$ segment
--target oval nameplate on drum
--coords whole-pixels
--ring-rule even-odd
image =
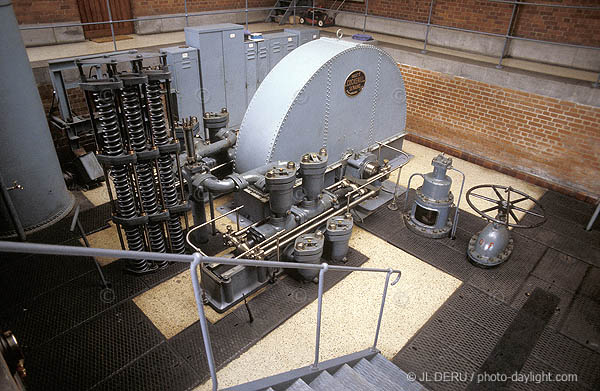
[[[355,96],[359,94],[365,86],[366,80],[366,76],[364,72],[360,70],[355,70],[347,77],[345,83],[344,87],[346,95],[351,96]]]

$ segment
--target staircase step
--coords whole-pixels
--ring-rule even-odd
[[[402,387],[394,383],[384,372],[377,368],[364,358],[357,363],[352,368],[365,379],[379,390],[392,391],[403,391]]]
[[[313,388],[306,384],[302,379],[299,379],[286,389],[286,391],[313,391]]]
[[[408,381],[406,372],[405,372],[399,368],[380,354],[378,354],[369,360],[371,364],[382,372],[395,384],[400,386],[402,390],[411,391],[426,390],[420,383],[416,382],[412,382]]]
[[[336,379],[344,386],[346,390],[355,391],[377,391],[377,388],[371,384],[349,366],[345,364],[335,373],[334,378]]]
[[[344,391],[347,389],[343,385],[334,378],[330,373],[326,371],[322,371],[318,377],[313,380],[310,384],[310,388],[316,391]]]

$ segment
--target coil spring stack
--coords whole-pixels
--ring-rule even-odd
[[[180,143],[173,136],[174,123],[170,98],[165,92],[170,90],[170,75],[163,55],[126,53],[87,60],[77,60],[81,81],[80,86],[84,91],[96,138],[97,157],[104,170],[105,177],[111,179],[114,187],[114,196],[110,185],[107,189],[113,211],[112,219],[117,228],[122,248],[126,249],[125,240],[130,250],[143,251],[183,253],[185,249],[184,229],[180,218],[184,215],[185,229],[189,229],[187,217],[188,204],[185,200],[179,157]],[[137,274],[145,274],[167,266],[167,262],[153,262],[145,260],[133,260],[128,263],[127,270]],[[155,63],[153,67],[144,66],[144,61],[151,61]],[[89,77],[95,69],[95,78]]]

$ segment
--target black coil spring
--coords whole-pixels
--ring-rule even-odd
[[[122,92],[122,106],[128,133],[132,147],[135,152],[142,152],[147,150],[147,141],[144,126],[140,101],[138,91],[140,90],[135,86],[128,86]],[[159,212],[159,208],[157,200],[154,174],[151,164],[146,162],[136,164],[136,169],[138,177],[139,190],[144,210],[149,216]],[[148,229],[149,243],[152,251],[157,252],[166,252],[166,248],[164,234],[161,223],[148,223]],[[157,262],[158,267],[168,264],[166,262]]]
[[[162,98],[161,87],[159,81],[152,81],[146,85],[147,95],[147,104],[151,127],[156,145],[165,145],[169,143],[169,139],[166,125]],[[176,186],[172,160],[170,156],[162,156],[158,158],[158,168],[165,206],[169,208],[179,205],[180,201]],[[183,253],[185,250],[185,240],[179,214],[170,217],[167,225],[171,241],[172,248],[172,252],[177,253]]]
[[[104,90],[102,91],[93,93],[93,98],[97,113],[99,125],[102,130],[103,148],[103,154],[111,156],[116,156],[123,153],[123,145],[113,98],[113,94],[111,90]],[[127,165],[120,165],[114,166],[110,169],[110,175],[112,176],[116,194],[119,216],[125,218],[134,218],[137,214],[131,183]],[[133,251],[145,251],[145,245],[142,233],[140,227],[129,227],[124,229],[129,249]],[[148,262],[144,260],[131,260],[129,266],[132,271],[139,272],[144,272],[150,269]]]

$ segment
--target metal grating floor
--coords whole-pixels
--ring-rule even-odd
[[[515,390],[536,389],[585,390],[600,389],[600,295],[600,232],[598,222],[592,232],[586,232],[583,228],[593,212],[593,206],[550,191],[540,199],[548,216],[548,222],[539,228],[513,231],[515,250],[508,262],[492,269],[480,269],[470,264],[466,257],[467,241],[487,224],[484,220],[468,213],[461,213],[456,239],[431,240],[419,236],[406,229],[399,211],[391,211],[384,206],[358,225],[403,250],[463,281],[463,285],[440,309],[393,360],[401,369],[421,375],[475,373],[507,330],[530,297],[535,288],[540,288],[559,301],[545,326],[544,331],[527,357],[519,362],[520,373],[534,372],[571,373],[578,375],[579,382],[526,384],[510,383],[507,387]],[[424,381],[424,385],[434,390],[465,390],[471,382],[460,378],[450,381],[431,378]],[[412,190],[407,205],[411,205],[414,194]]]
[[[245,306],[240,306],[216,323],[209,325],[211,340],[213,346],[217,368],[221,368],[257,342],[267,334],[317,298],[317,284],[310,282],[301,282],[289,277],[284,277],[272,285],[265,291],[248,303],[254,318],[253,323],[249,322],[248,314]],[[203,340],[198,321],[169,340],[177,352],[199,373],[202,381],[208,379],[209,375],[203,348]],[[324,290],[328,290],[343,279],[348,273],[329,272],[325,274]],[[369,259],[355,250],[349,249],[347,266],[360,266]],[[289,297],[291,300],[282,300],[282,297]]]
[[[189,268],[188,263],[172,263],[168,267],[150,275],[134,276],[123,272],[127,260],[118,260],[101,268],[115,293],[114,301],[104,302],[100,296],[101,284],[92,259],[88,258],[0,253],[0,328],[13,330],[25,352],[28,375],[27,386],[29,390],[118,390],[133,389],[156,390],[189,390],[208,376],[198,321],[170,340],[166,340],[141,310],[132,302],[132,298]],[[241,306],[210,327],[217,364],[222,366],[234,359],[272,330],[315,299],[317,295],[317,284],[303,283],[287,277],[277,281],[248,303],[254,316],[254,322],[250,324],[245,306]],[[68,231],[72,216],[68,216],[55,225],[57,232],[45,230],[30,236],[31,240],[77,246],[82,246],[76,237]],[[110,217],[110,206],[106,204],[81,212],[81,219],[86,232],[93,232],[103,228]],[[213,256],[224,249],[222,238],[218,235],[201,248],[206,253]],[[326,273],[324,289],[328,289],[344,278],[348,273]],[[369,258],[350,248],[348,265],[360,266]],[[291,300],[280,299],[291,295]]]

